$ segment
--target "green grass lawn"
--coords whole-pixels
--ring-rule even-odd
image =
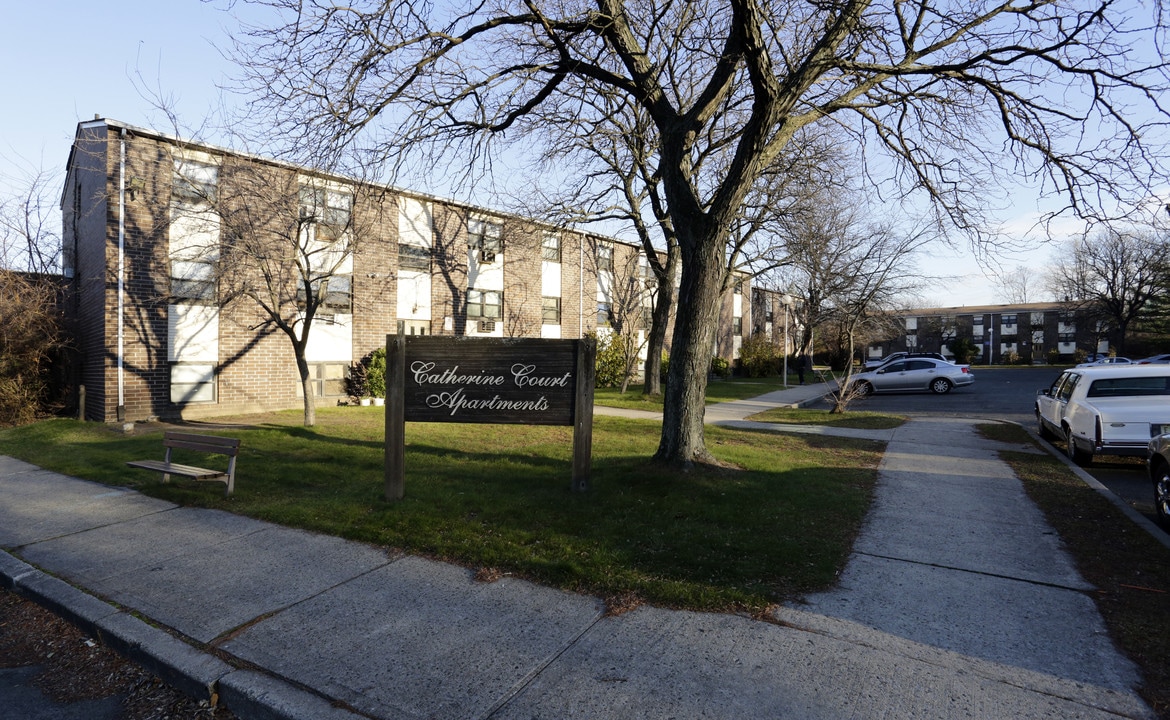
[[[210,507],[454,562],[492,573],[501,572],[572,590],[680,608],[757,611],[773,603],[832,586],[868,507],[882,447],[878,443],[707,428],[707,445],[716,457],[734,469],[697,468],[685,473],[649,463],[658,441],[658,423],[607,417],[594,419],[592,491],[580,495],[570,492],[571,427],[407,424],[406,499],[396,504],[383,501],[382,408],[320,408],[316,428],[301,427],[299,411],[233,419],[238,425],[187,428],[242,438],[234,496],[224,499],[221,483],[159,482],[157,474],[125,467],[126,460],[162,457],[161,425],[129,436],[105,425],[55,419],[0,432],[0,451],[61,473],[137,489],[184,505]],[[211,456],[176,457],[176,461],[214,467]]]

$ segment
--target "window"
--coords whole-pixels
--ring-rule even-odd
[[[551,262],[561,262],[561,248],[560,237],[557,233],[546,232],[542,239],[542,259]]]
[[[1004,325],[1015,325],[1017,321],[1017,316],[1014,314],[1006,314],[1001,316],[1001,323]]]
[[[480,219],[468,219],[468,242],[469,248],[478,258],[481,263],[489,264],[496,262],[497,257],[503,250],[503,241],[502,224]]]
[[[399,244],[399,265],[400,269],[418,270],[429,271],[431,266],[431,256],[428,248],[409,244]]]
[[[597,327],[609,327],[613,318],[611,304],[607,302],[598,302],[597,319]]]
[[[300,186],[300,217],[308,229],[310,234],[308,239],[326,243],[331,243],[341,239],[342,235],[349,227],[352,214],[352,195],[338,188],[307,184]]]
[[[350,371],[350,365],[346,363],[329,363],[309,363],[309,379],[314,397],[339,397],[348,395],[347,382]],[[297,382],[297,397],[303,397],[302,384]]]
[[[466,310],[468,319],[483,320],[496,320],[502,318],[502,293],[498,291],[485,291],[473,289],[468,289],[467,296]]]
[[[205,302],[215,301],[216,293],[215,268],[212,263],[171,259],[170,286],[171,298],[177,300],[189,300]]]
[[[733,321],[732,332],[733,336],[742,336],[742,317],[737,316],[733,317]]]
[[[542,297],[542,323],[546,325],[559,325],[561,322],[561,298],[557,297],[547,297]]]
[[[765,312],[765,323],[774,323],[774,311],[770,306]]]
[[[172,403],[179,404],[194,402],[212,402],[216,401],[214,365],[208,364],[184,364],[179,363],[171,365],[170,399]]]
[[[314,297],[319,309],[339,314],[350,314],[352,310],[352,276],[339,274],[325,278],[320,278],[313,282]],[[307,305],[307,295],[303,283],[298,287],[297,300],[299,308],[304,309]]]
[[[218,167],[212,164],[183,159],[175,159],[172,180],[172,198],[184,202],[198,204],[215,202],[218,173]]]
[[[612,244],[603,242],[598,244],[597,259],[597,266],[599,271],[613,271],[614,265],[614,249]]]
[[[1170,375],[1160,377],[1141,377],[1102,379],[1093,381],[1086,394],[1087,397],[1122,397],[1161,396],[1170,395]]]
[[[743,288],[744,280],[737,280],[733,285],[733,295],[743,295]]]

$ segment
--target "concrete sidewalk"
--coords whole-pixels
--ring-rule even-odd
[[[875,502],[837,589],[775,611],[771,622],[732,615],[672,611],[646,607],[616,617],[605,616],[602,601],[509,578],[483,584],[462,568],[214,511],[180,507],[121,489],[93,484],[0,456],[0,574],[2,581],[72,619],[189,692],[216,696],[242,718],[793,718],[1148,718],[1154,715],[1132,690],[1138,681],[1137,670],[1112,647],[1084,583],[1012,473],[995,455],[997,445],[976,435],[969,420],[916,420],[889,434]],[[741,423],[753,406],[779,400],[756,400],[708,408],[710,421]]]

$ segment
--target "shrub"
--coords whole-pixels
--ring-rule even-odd
[[[744,376],[753,378],[770,376],[775,373],[777,366],[777,349],[761,334],[757,333],[745,340],[741,346],[739,359],[741,371]]]
[[[597,341],[597,352],[595,366],[596,375],[595,382],[595,387],[620,387],[626,379],[626,339],[616,333],[601,335],[590,333]]]
[[[367,393],[373,397],[386,398],[386,351],[384,347],[380,347],[369,354],[366,364],[366,385]]]
[[[660,382],[664,384],[666,382],[669,370],[669,354],[663,350],[662,354],[659,377],[660,375]]]
[[[1053,365],[1060,363],[1060,353],[1057,348],[1053,348],[1048,350],[1046,356],[1048,364]]]
[[[731,366],[728,360],[718,356],[712,357],[711,366],[711,372],[716,376],[720,378],[726,378],[731,376]]]
[[[1008,365],[1012,365],[1019,364],[1021,360],[1019,354],[1014,351],[1009,351],[1003,354],[1002,359],[1003,364]]]
[[[60,316],[57,304],[56,286],[52,278],[0,270],[0,293],[5,299],[0,305],[0,426],[24,424],[59,408],[59,403],[52,397],[54,389],[49,382],[53,363],[61,348]]]

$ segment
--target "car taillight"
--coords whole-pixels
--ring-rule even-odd
[[[961,372],[965,374],[969,372],[969,368],[967,367],[961,367]]]

